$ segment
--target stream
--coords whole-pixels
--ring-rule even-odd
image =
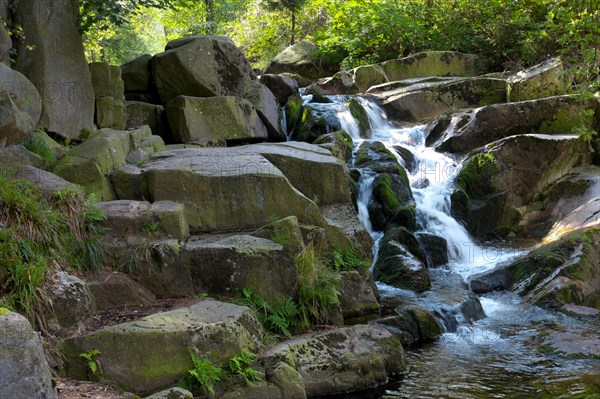
[[[416,205],[417,232],[425,232],[445,238],[448,242],[448,265],[429,269],[432,282],[432,290],[419,294],[378,283],[384,307],[393,307],[407,302],[416,304],[432,311],[444,328],[444,335],[435,342],[407,352],[410,367],[404,379],[376,394],[375,398],[446,398],[450,399],[517,398],[600,398],[600,359],[586,359],[575,356],[558,355],[545,349],[544,338],[553,332],[585,331],[598,334],[599,322],[570,317],[561,313],[547,311],[524,302],[516,295],[509,292],[494,293],[474,299],[486,313],[480,320],[470,320],[455,309],[457,293],[468,291],[466,281],[471,275],[492,269],[499,263],[523,256],[528,250],[495,244],[482,244],[475,241],[461,224],[450,215],[450,197],[455,176],[462,160],[451,155],[439,153],[425,145],[425,126],[398,127],[388,119],[384,110],[371,99],[356,96],[367,113],[371,128],[369,139],[361,138],[358,124],[350,112],[347,102],[353,96],[327,96],[332,103],[310,103],[310,106],[329,116],[335,115],[341,128],[351,135],[356,150],[364,140],[380,141],[395,154],[407,171]],[[383,232],[373,230],[367,209],[375,173],[369,169],[362,169],[359,184],[358,207],[359,219],[375,241],[374,252],[375,258]],[[417,162],[417,167],[408,168],[393,146],[402,146],[413,154]],[[304,96],[305,102],[310,101],[312,95]]]

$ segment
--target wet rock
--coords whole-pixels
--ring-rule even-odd
[[[415,305],[406,305],[396,309],[396,315],[377,320],[376,323],[384,327],[394,334],[400,341],[405,349],[408,349],[437,339],[442,335],[443,331],[442,327],[430,311]]]
[[[560,58],[553,58],[513,75],[508,78],[508,86],[507,99],[511,102],[522,101],[565,94],[570,89],[570,81],[566,75]]]
[[[44,352],[41,340],[25,317],[0,307],[0,366],[0,378],[2,390],[2,396],[6,398],[23,399],[35,398],[56,399],[58,394],[52,384],[52,376]]]
[[[399,163],[396,157],[382,142],[376,141],[364,141],[356,152],[355,161],[355,168],[368,168],[378,173],[385,173],[396,174],[401,176],[406,175],[406,173]]]
[[[435,132],[429,134],[432,138],[441,131],[443,135],[436,149],[443,151],[463,153],[503,138],[515,135],[536,133],[551,134],[568,134],[576,127],[592,127],[594,122],[594,115],[600,107],[596,99],[583,101],[576,96],[557,96],[543,99],[503,104],[496,104],[472,110],[460,112],[449,117],[445,116],[429,125],[428,130]],[[581,111],[588,111],[592,114],[582,118]],[[428,143],[431,143],[428,135]]]
[[[412,193],[408,179],[405,174],[401,175],[385,173],[380,173],[374,178],[372,189],[372,197],[368,204],[368,209],[371,222],[374,229],[378,231],[385,231],[391,228],[402,226],[411,229],[415,229],[415,209],[416,205]]]
[[[558,241],[544,245],[518,260],[509,264],[500,265],[494,270],[481,274],[472,276],[470,280],[471,288],[476,292],[481,293],[499,289],[509,289],[524,297],[529,302],[545,307],[558,308],[565,304],[581,305],[600,309],[600,282],[599,278],[600,262],[600,231],[597,227],[581,232],[577,232],[567,236]]]
[[[341,286],[339,299],[343,317],[346,324],[351,320],[359,318],[364,321],[365,316],[376,316],[381,308],[377,297],[378,293],[371,274],[370,270],[362,270],[358,271],[341,271]]]
[[[424,233],[417,233],[416,237],[420,242],[426,254],[428,261],[429,267],[435,267],[447,264],[448,262],[448,244],[446,239],[432,234]]]
[[[402,158],[404,168],[410,173],[412,174],[416,172],[418,168],[419,163],[414,154],[410,150],[405,147],[398,145],[392,147],[397,154]]]
[[[426,256],[414,235],[404,228],[395,228],[387,232],[382,239],[380,243],[380,249],[377,260],[374,266],[373,274],[376,280],[393,286],[399,288],[421,292],[428,290],[431,286],[431,280],[426,265]]]
[[[375,326],[356,325],[351,327],[344,327],[322,332],[303,335],[273,346],[262,355],[260,360],[267,364],[283,361],[289,361],[302,377],[307,397],[353,392],[377,387],[388,382],[390,377],[406,371],[406,358],[400,342],[386,330]]]
[[[254,351],[262,338],[262,329],[251,310],[244,307],[211,300],[205,300],[189,307],[152,315],[135,321],[111,326],[90,334],[66,340],[61,347],[65,357],[65,372],[72,378],[83,379],[87,377],[86,362],[78,355],[94,348],[100,352],[95,359],[101,368],[103,379],[115,382],[129,391],[144,394],[156,391],[171,386],[181,379],[186,377],[193,366],[189,351],[191,350],[199,357],[204,357],[216,363],[227,360],[231,357],[239,354],[242,349]]]
[[[560,136],[538,135],[519,135],[506,138],[490,144],[478,150],[465,161],[455,181],[459,192],[452,195],[452,213],[464,222],[467,228],[475,237],[482,238],[493,236],[504,236],[517,229],[527,205],[535,201],[547,186],[555,182],[565,175],[574,167],[587,162],[587,146],[580,137],[569,135]]]
[[[316,139],[313,144],[319,145],[330,150],[332,154],[342,161],[345,162],[349,161],[352,157],[353,145],[353,141],[349,134],[342,130],[323,135]]]

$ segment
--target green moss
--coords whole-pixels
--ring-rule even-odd
[[[495,191],[492,181],[492,177],[500,170],[492,154],[484,152],[476,155],[470,158],[467,163],[462,169],[456,179],[456,185],[470,197],[483,197]]]
[[[10,311],[8,309],[4,308],[0,308],[0,316],[6,315],[10,313]]]
[[[351,115],[356,119],[359,129],[360,135],[364,137],[369,132],[371,127],[369,121],[368,116],[364,108],[360,102],[356,99],[352,99],[348,101],[348,105]]]

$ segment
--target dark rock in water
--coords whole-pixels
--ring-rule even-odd
[[[332,100],[323,95],[319,94],[312,94],[312,98],[311,98],[310,102],[317,103],[332,103]]]
[[[375,323],[386,328],[399,339],[405,349],[409,349],[427,342],[433,341],[441,336],[443,332],[442,327],[430,311],[416,305],[406,305],[396,309],[396,315],[378,319]]]
[[[351,71],[339,71],[332,77],[323,78],[319,79],[306,88],[306,94],[337,95],[349,95],[358,93],[358,89],[354,81],[354,77]]]
[[[79,8],[58,0],[17,1],[14,12],[15,24],[21,26],[26,34],[26,39],[18,41],[18,59],[15,68],[29,78],[40,94],[44,105],[40,123],[46,130],[68,138],[78,138],[82,130],[92,130],[94,121],[94,96],[92,92],[91,77],[85,57],[79,26]],[[30,51],[27,47],[34,47],[36,51]]]
[[[432,267],[440,266],[448,263],[448,245],[447,240],[441,237],[432,234],[424,233],[418,233],[416,236],[420,242],[427,256],[429,266]]]
[[[297,141],[313,142],[319,137],[326,134],[341,130],[341,125],[336,113],[333,109],[319,107],[319,103],[314,103],[303,106],[299,104],[296,99],[290,99],[286,107],[286,112],[288,116],[288,131],[293,139]]]
[[[260,76],[260,82],[269,88],[276,98],[279,104],[283,105],[287,103],[288,99],[292,96],[299,95],[297,82],[293,79],[289,77],[280,75],[268,74],[264,74]]]
[[[578,136],[518,135],[495,142],[473,153],[464,163],[455,181],[459,193],[452,194],[452,213],[465,223],[468,230],[477,238],[504,236],[513,231],[519,232],[522,228],[519,224],[524,218],[523,214],[534,201],[542,195],[545,189],[566,174],[571,168],[588,162],[587,144]]]
[[[426,146],[431,146],[439,140],[446,131],[450,124],[452,120],[452,114],[446,113],[439,116],[433,121],[427,125],[424,133]]]
[[[402,226],[411,229],[415,229],[415,203],[407,177],[398,175],[386,173],[380,173],[375,178],[373,182],[372,193],[372,197],[368,204],[368,209],[371,222],[374,229],[378,231],[384,231],[394,227]]]
[[[406,176],[406,173],[400,164],[397,158],[382,142],[376,141],[364,141],[361,145],[356,153],[355,160],[355,167],[360,168],[368,168],[378,173],[386,173],[397,174],[401,176]]]
[[[392,147],[400,156],[404,162],[404,166],[408,172],[412,174],[416,172],[419,164],[414,154],[408,149],[399,145]]]
[[[358,125],[359,131],[360,136],[364,138],[370,137],[371,132],[371,128],[368,116],[363,106],[358,99],[353,98],[348,101],[348,105],[351,114],[356,121]]]
[[[329,149],[336,157],[344,162],[346,162],[350,160],[352,156],[352,147],[353,143],[352,139],[349,134],[344,131],[340,130],[333,133],[328,134],[318,137],[313,143]]]
[[[498,289],[509,289],[524,297],[527,301],[544,307],[559,308],[566,304],[581,305],[600,309],[600,229],[596,227],[582,232],[576,232],[564,237],[558,241],[541,246],[522,258],[509,264],[500,265],[494,270],[481,274],[472,276],[470,282],[472,289],[476,292],[482,293]]]
[[[594,114],[599,112],[600,106],[597,99],[583,101],[576,96],[559,96],[515,103],[496,104],[472,110],[462,111],[451,116],[442,116],[428,126],[427,130],[431,132],[427,139],[427,144],[431,145],[441,135],[441,142],[436,148],[441,151],[464,153],[492,142],[509,136],[536,133],[561,135],[568,134],[576,127],[593,127],[594,121]],[[582,117],[581,111],[591,111],[590,115]]]
[[[373,273],[376,280],[400,288],[421,292],[428,290],[431,286],[431,280],[426,265],[426,256],[414,235],[404,228],[396,228],[387,232],[381,240],[379,253],[374,268]]]

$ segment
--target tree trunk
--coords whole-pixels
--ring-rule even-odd
[[[295,10],[292,10],[292,16],[291,35],[291,45],[294,45],[295,43],[295,35],[296,17]]]
[[[214,0],[204,0],[205,10],[205,26],[206,24],[205,33],[208,34],[214,34]]]

